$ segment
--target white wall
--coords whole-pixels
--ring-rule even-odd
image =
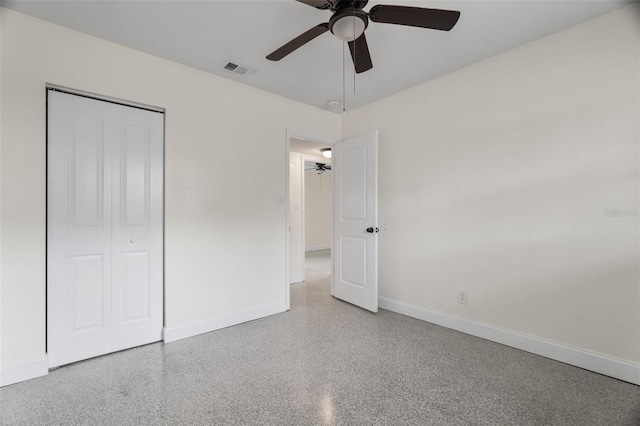
[[[333,199],[333,188],[332,171],[327,171],[322,174],[318,174],[315,170],[308,170],[305,174],[305,249],[308,250],[327,248],[331,246],[332,235]]]
[[[380,248],[380,295],[428,309],[516,331],[637,363],[640,359],[639,217],[607,217],[607,210],[635,210],[639,208],[639,74],[639,15],[636,4],[516,49],[348,113],[343,122],[343,138],[379,128]],[[468,290],[469,305],[457,304],[457,289]]]
[[[304,280],[304,236],[303,205],[304,201],[303,194],[303,184],[304,162],[302,158],[302,154],[295,152],[291,152],[290,155],[290,283],[296,283]]]
[[[190,323],[220,314],[276,303],[285,303],[285,207],[276,203],[276,197],[285,195],[285,136],[287,127],[332,140],[339,140],[341,123],[339,116],[234,82],[48,23],[2,8],[1,155],[2,241],[0,363],[5,365],[42,358],[45,350],[45,82],[166,108],[166,321],[168,326]]]

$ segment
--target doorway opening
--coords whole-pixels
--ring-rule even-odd
[[[333,148],[333,142],[320,140],[298,135],[289,134],[288,141],[289,149],[287,150],[289,167],[287,175],[288,226],[287,281],[286,290],[287,308],[290,308],[292,287],[300,293],[302,287],[312,287],[327,294],[333,295],[332,262],[331,256],[333,243],[333,176],[331,159],[327,153]]]
[[[290,148],[297,146],[298,142],[309,143],[315,157],[325,145],[331,147],[332,195],[332,231],[330,260],[331,268],[331,296],[375,313],[378,309],[378,205],[378,168],[378,132],[373,131],[337,142],[323,141],[302,136],[288,131],[286,142],[286,177],[285,262],[285,301],[288,310],[291,306],[291,282],[304,280],[305,246],[302,188],[304,158]],[[327,161],[322,159],[316,162],[316,174],[319,167],[325,174],[328,170]],[[299,183],[291,178],[301,175]]]
[[[302,202],[304,226],[303,225],[304,236],[303,281],[326,294],[332,294],[331,287],[331,262],[332,248],[331,244],[333,232],[333,176],[330,159],[323,159],[311,158],[303,155],[304,165],[302,188]],[[321,149],[330,149],[328,146]]]

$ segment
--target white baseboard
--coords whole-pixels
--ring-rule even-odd
[[[0,367],[0,387],[9,385],[28,380],[47,375],[48,373],[48,360],[46,356],[45,357],[37,360],[12,364]]]
[[[631,383],[640,385],[640,364],[627,361],[545,339],[479,322],[445,314],[381,296],[379,300],[379,306],[384,309],[469,334],[542,356]]]
[[[305,275],[301,274],[290,275],[290,284],[297,283],[304,281],[304,276]]]
[[[217,315],[197,322],[171,327],[164,328],[164,342],[168,343],[235,325],[265,317],[286,311],[286,303],[284,301],[266,305],[262,305],[234,312]]]
[[[306,247],[305,250],[307,252],[313,251],[330,250],[332,246],[328,245],[326,246],[316,246]]]

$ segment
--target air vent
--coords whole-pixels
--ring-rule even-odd
[[[250,72],[251,70],[250,68],[232,62],[228,62],[222,67],[225,71],[238,75],[243,76]]]

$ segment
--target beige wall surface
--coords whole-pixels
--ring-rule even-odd
[[[1,97],[2,242],[0,358],[3,365],[43,358],[45,348],[45,84],[49,83],[166,108],[166,164],[165,257],[166,319],[168,327],[188,323],[212,316],[285,300],[285,207],[275,201],[285,196],[285,163],[286,129],[291,128],[331,140],[339,140],[341,124],[340,116],[241,84],[70,30],[6,9],[1,9],[2,64]]]
[[[636,4],[468,67],[348,113],[343,122],[343,138],[379,128],[380,295],[433,310],[513,330],[633,362],[640,362],[639,205],[640,29]],[[457,304],[458,289],[468,291],[468,305]]]
[[[328,171],[322,174],[318,174],[315,170],[310,170],[305,172],[305,249],[311,249],[321,247],[331,247],[333,227],[333,187],[332,172]]]

